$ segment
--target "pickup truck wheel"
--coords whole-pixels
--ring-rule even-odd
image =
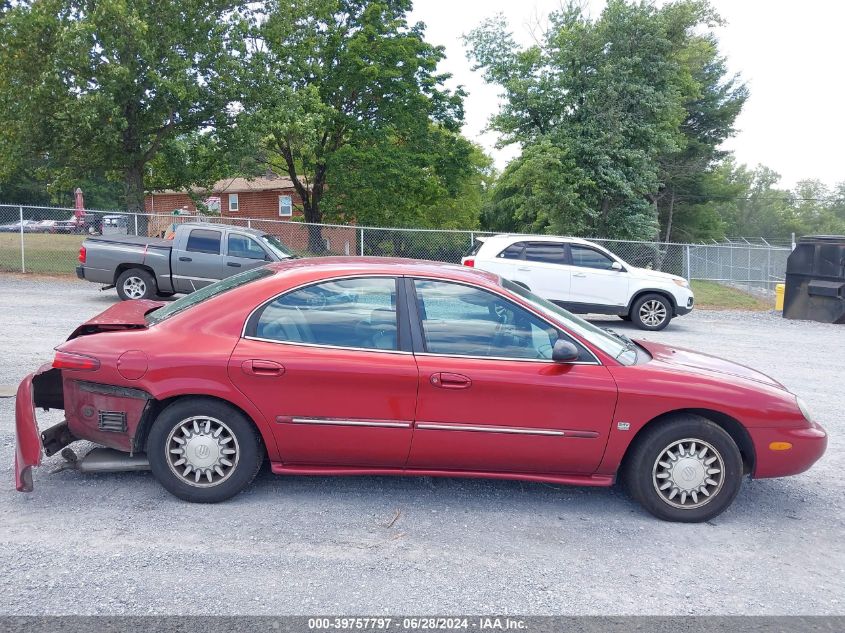
[[[147,443],[147,454],[153,475],[169,492],[186,501],[197,503],[214,503],[226,500],[237,494],[253,481],[262,465],[264,454],[260,437],[252,422],[241,413],[225,403],[205,398],[186,398],[173,403],[161,412],[151,427]]]
[[[673,309],[669,300],[664,296],[657,294],[646,294],[637,300],[632,307],[630,314],[633,323],[641,329],[652,331],[656,331],[664,329],[669,323],[672,318]]]
[[[149,299],[156,295],[157,290],[155,280],[151,274],[144,270],[135,268],[127,270],[120,274],[117,280],[116,285],[117,292],[121,300]]]

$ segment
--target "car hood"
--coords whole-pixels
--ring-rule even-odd
[[[647,350],[652,356],[655,361],[666,365],[683,368],[685,370],[712,376],[714,374],[750,380],[786,391],[785,387],[780,383],[767,375],[746,366],[706,354],[681,348],[676,348],[648,341],[637,340],[636,342]]]
[[[101,313],[77,327],[67,340],[70,340],[85,335],[106,331],[146,328],[145,318],[146,314],[155,309],[165,305],[165,302],[150,300],[131,300],[117,303]]]
[[[645,268],[632,267],[631,271],[635,273],[640,278],[652,280],[658,282],[670,283],[674,279],[680,280],[684,277],[660,271],[657,271]]]

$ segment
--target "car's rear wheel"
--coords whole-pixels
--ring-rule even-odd
[[[673,315],[673,311],[671,303],[665,296],[657,294],[651,293],[639,298],[632,307],[630,314],[632,321],[640,328],[646,330],[655,331],[664,329],[669,323]]]
[[[702,522],[712,519],[730,506],[739,491],[743,474],[743,464],[739,449],[728,433],[711,421],[695,416],[686,416],[671,419],[660,423],[636,441],[625,461],[622,477],[632,497],[653,515],[663,520],[681,522]]]
[[[119,275],[115,285],[119,296],[123,300],[149,299],[156,295],[157,290],[155,280],[151,274],[145,270],[137,268],[125,270]]]
[[[177,401],[162,411],[153,424],[148,437],[147,454],[153,474],[164,487],[174,495],[190,502],[213,503],[229,499],[249,485],[257,474],[263,460],[263,452],[260,436],[251,421],[233,407],[219,401],[203,398],[191,398]]]

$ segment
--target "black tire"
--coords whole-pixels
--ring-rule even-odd
[[[711,421],[694,415],[667,419],[644,431],[645,435],[637,439],[625,459],[621,475],[629,494],[654,516],[667,521],[694,523],[711,520],[730,506],[739,491],[743,475],[743,464],[739,449],[728,433]],[[680,488],[687,485],[694,486],[699,477],[705,477],[717,485],[702,482],[702,486],[710,492],[706,495],[698,489],[694,498],[691,492],[680,492]],[[677,456],[675,460],[667,457],[667,449]],[[667,498],[677,486],[678,490],[671,501]],[[657,489],[669,484],[664,492]],[[692,454],[681,454],[683,448]],[[671,464],[670,470],[660,464]],[[703,457],[698,456],[706,448]],[[709,473],[719,469],[720,473]]]
[[[157,293],[157,286],[154,278],[148,271],[138,268],[134,268],[126,270],[119,275],[115,284],[117,292],[121,300],[146,299],[153,298]]]
[[[158,291],[157,296],[164,298],[169,298],[175,296],[176,292],[164,292]]]
[[[197,503],[217,503],[228,499],[239,493],[253,481],[263,463],[264,451],[260,435],[252,422],[230,405],[213,399],[196,397],[179,400],[169,406],[159,414],[150,430],[147,442],[147,454],[154,477],[170,492],[185,501]],[[193,447],[192,458],[202,467],[188,470],[186,463],[178,464],[186,455],[172,452],[184,445],[186,452]],[[189,426],[191,435],[186,435],[182,430],[183,425]],[[224,453],[228,450],[236,450],[234,454]],[[220,468],[217,473],[212,468]]]
[[[632,319],[630,314],[626,314],[624,315],[618,315],[621,320],[628,322],[630,322]]]
[[[641,329],[652,331],[658,331],[663,329],[668,325],[672,318],[674,313],[671,301],[662,295],[654,293],[650,293],[644,295],[635,301],[630,313],[630,317],[633,323]]]

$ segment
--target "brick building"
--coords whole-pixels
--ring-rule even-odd
[[[203,197],[212,206],[219,205],[217,209],[223,217],[235,217],[286,220],[302,216],[301,200],[289,178],[270,175],[249,179],[238,177],[221,180],[215,183],[210,191],[196,190],[192,193]],[[145,208],[148,213],[167,214],[184,209],[194,214],[198,208],[187,191],[166,190],[159,192],[150,192],[145,199]]]
[[[193,195],[201,198],[209,208],[225,218],[241,218],[250,220],[249,226],[277,236],[289,247],[301,254],[308,254],[308,227],[302,223],[286,223],[303,218],[301,199],[294,189],[290,179],[273,174],[252,179],[237,177],[217,181],[210,190],[193,190]],[[145,208],[148,213],[161,215],[150,219],[148,230],[150,235],[163,235],[168,228],[181,220],[172,213],[177,210],[187,215],[197,214],[196,204],[187,191],[166,191],[148,193],[145,198]],[[319,234],[327,252],[340,255],[359,255],[360,247],[357,230],[352,227],[323,227]],[[276,222],[258,222],[254,220],[271,220]]]

